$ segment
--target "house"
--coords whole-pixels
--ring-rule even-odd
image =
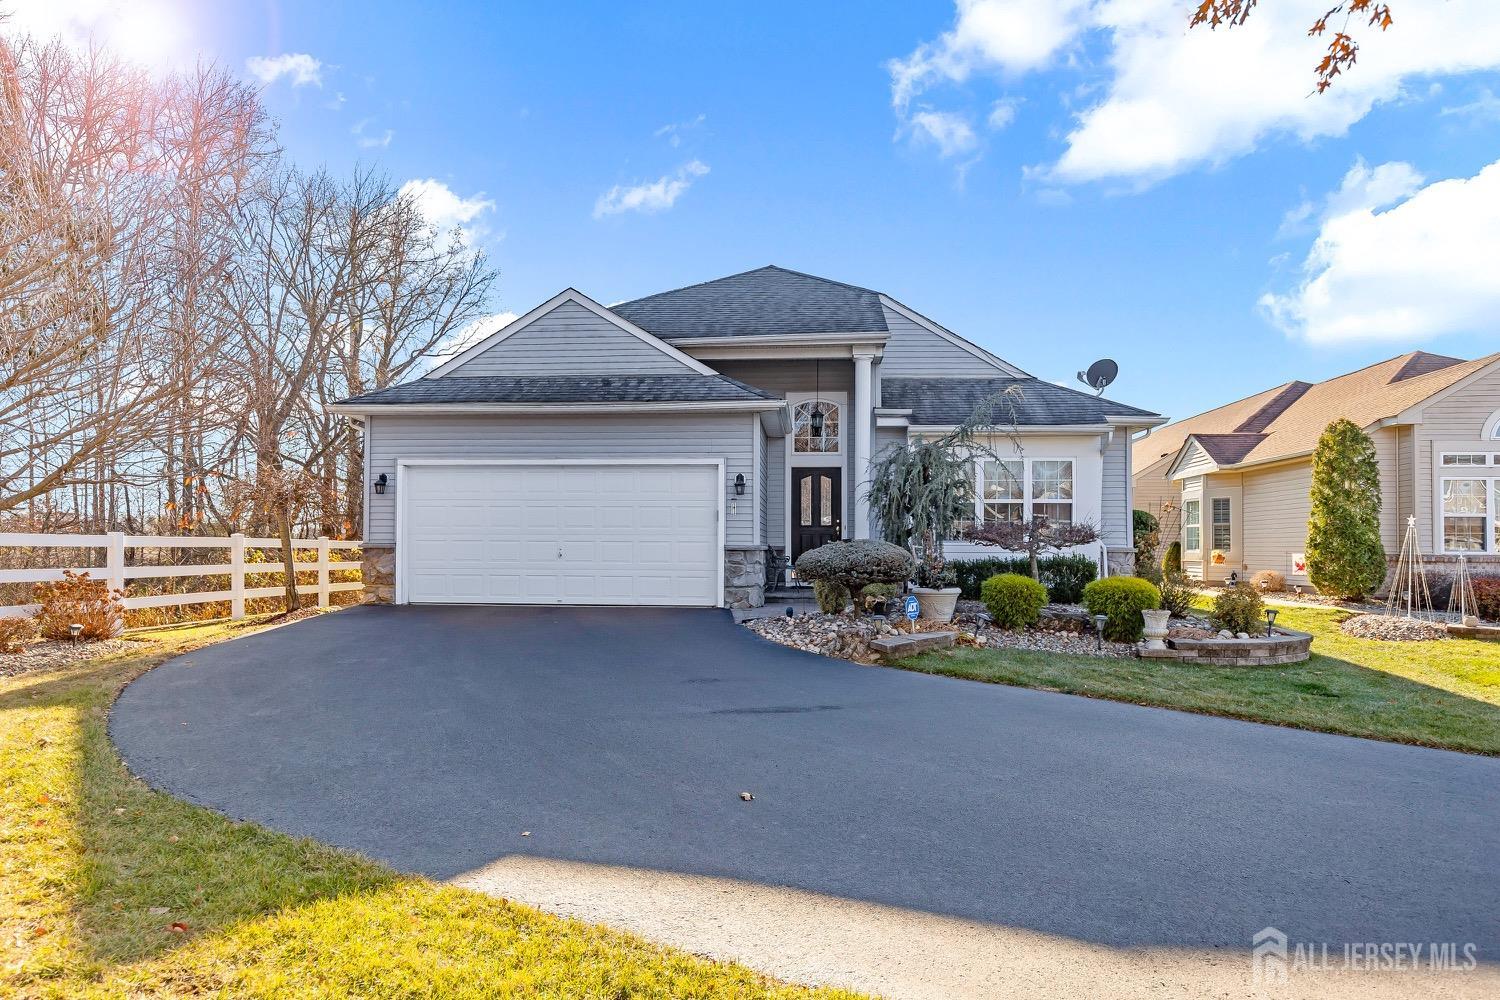
[[[1420,544],[1429,562],[1455,562],[1462,554],[1483,573],[1485,565],[1500,572],[1500,522],[1496,506],[1500,484],[1500,353],[1469,361],[1417,350],[1320,383],[1293,381],[1156,430],[1134,443],[1136,505],[1161,517],[1165,529],[1181,530],[1184,569],[1188,576],[1213,581],[1266,569],[1283,571],[1291,583],[1309,584],[1303,555],[1310,512],[1311,456],[1321,432],[1336,418],[1349,418],[1371,436],[1379,459],[1383,500],[1381,519],[1382,539],[1390,562],[1396,561],[1409,517],[1415,517]]]
[[[339,402],[364,435],[366,586],[379,597],[401,603],[544,603],[751,606],[762,604],[769,553],[791,557],[832,540],[875,534],[865,489],[871,457],[880,449],[951,428],[969,417],[977,403],[1012,386],[1022,390],[1004,470],[975,463],[976,516],[1022,516],[1033,511],[1090,520],[1102,526],[1103,543],[1093,555],[1118,573],[1131,567],[1129,436],[1163,417],[1036,379],[881,292],[771,266],[606,307],[573,289],[565,290],[417,380]]]

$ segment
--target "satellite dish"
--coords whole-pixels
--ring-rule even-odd
[[[1115,361],[1105,358],[1093,363],[1086,372],[1077,372],[1077,379],[1099,394],[1115,380],[1118,375],[1118,366]]]

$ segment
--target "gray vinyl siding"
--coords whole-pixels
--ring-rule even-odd
[[[371,416],[366,433],[370,475],[388,474],[390,486],[384,496],[368,496],[368,541],[373,544],[394,544],[398,487],[397,459],[537,459],[700,458],[725,460],[725,496],[732,496],[735,474],[753,475],[752,425],[744,413],[686,413],[682,414],[642,414],[446,416]],[[753,545],[754,503],[740,503],[726,524],[726,544]]]
[[[1101,533],[1106,546],[1127,546],[1132,544],[1132,539],[1128,461],[1129,436],[1123,429],[1116,432],[1103,454],[1101,494]]]
[[[1003,370],[943,338],[891,309],[885,308],[884,313],[890,336],[885,348],[880,368],[881,377],[956,376],[978,376],[1003,374]]]
[[[752,432],[758,458],[759,474],[756,484],[757,508],[756,514],[759,533],[760,544],[774,544],[768,533],[769,523],[768,507],[770,503],[767,437],[757,417]]]
[[[767,497],[766,509],[767,523],[766,545],[776,548],[785,548],[785,535],[789,510],[789,497],[787,492],[785,459],[788,438],[784,437],[769,437],[767,441],[765,468]]]
[[[576,302],[567,301],[455,369],[444,377],[585,374],[685,374],[694,371],[658,348],[619,328]]]
[[[1440,513],[1434,502],[1435,470],[1443,450],[1463,450],[1460,446],[1466,443],[1478,450],[1496,450],[1497,442],[1483,439],[1484,424],[1500,409],[1500,368],[1491,371],[1423,410],[1421,423],[1414,427],[1414,459],[1411,466],[1415,482],[1416,512],[1418,527],[1426,551],[1436,551],[1437,523]]]

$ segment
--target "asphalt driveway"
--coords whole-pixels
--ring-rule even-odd
[[[111,714],[111,732],[129,767],[152,784],[234,816],[357,850],[402,868],[450,878],[511,854],[739,879],[1122,946],[1232,947],[1243,954],[1254,931],[1273,924],[1300,941],[1477,942],[1481,959],[1500,958],[1500,761],[849,664],[768,644],[717,611],[365,606],[207,648],[169,662],[128,686]]]

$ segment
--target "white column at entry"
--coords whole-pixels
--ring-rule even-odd
[[[867,492],[868,486],[873,416],[872,375],[873,352],[855,352],[853,356],[855,371],[852,420],[853,428],[853,459],[850,470],[855,490],[854,521],[852,537],[857,539],[868,538],[870,534],[870,512]]]

